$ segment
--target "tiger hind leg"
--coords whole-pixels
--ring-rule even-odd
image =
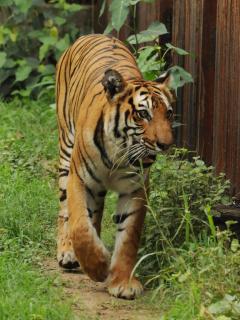
[[[70,173],[68,186],[69,200],[68,204],[70,213],[69,222],[70,233],[75,253],[83,271],[94,281],[104,281],[108,275],[110,256],[108,251],[105,247],[99,236],[101,219],[102,205],[97,203],[95,195],[91,192],[92,201],[89,203],[87,194],[90,190],[83,183],[74,168]],[[98,219],[94,219],[94,215],[98,215]]]
[[[58,226],[57,249],[57,259],[59,264],[62,268],[69,269],[73,269],[79,267],[79,263],[74,252],[71,239],[70,240],[69,225],[69,214],[67,206],[67,184],[69,172],[71,152],[72,150],[72,145],[70,141],[68,141],[68,146],[64,145],[65,137],[60,144],[60,154],[59,175],[60,209],[58,217]],[[61,151],[65,149],[65,152]]]

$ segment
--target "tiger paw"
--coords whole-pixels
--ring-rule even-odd
[[[61,245],[59,245],[57,256],[57,261],[58,259],[59,266],[65,269],[74,269],[79,267],[79,262],[78,262],[73,249],[70,240],[67,247],[66,242],[61,243]]]
[[[130,279],[121,280],[117,279],[113,280],[110,280],[108,284],[108,292],[112,295],[118,298],[128,299],[131,300],[135,298],[140,295],[143,291],[143,287],[141,283],[135,278],[134,277]]]
[[[65,269],[74,269],[79,267],[80,266],[78,261],[77,260],[73,251],[65,251],[67,252],[62,252],[61,255],[59,255],[57,259],[60,267],[64,268]]]

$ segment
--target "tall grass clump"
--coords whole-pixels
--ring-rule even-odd
[[[146,218],[145,231],[143,237],[143,244],[140,252],[141,258],[139,262],[140,268],[140,273],[148,279],[155,279],[152,284],[157,285],[160,278],[159,274],[162,269],[168,268],[173,263],[172,259],[177,255],[179,251],[192,245],[201,242],[208,241],[208,236],[211,236],[211,241],[215,241],[216,232],[213,220],[214,212],[213,208],[216,203],[226,202],[228,198],[226,195],[229,188],[229,182],[225,179],[223,174],[215,175],[213,166],[207,167],[204,162],[197,157],[193,157],[191,162],[188,160],[190,152],[185,149],[175,149],[171,156],[160,155],[151,172],[151,180],[150,184],[151,188],[148,199],[148,213]]]

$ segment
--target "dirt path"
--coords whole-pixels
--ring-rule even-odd
[[[72,272],[67,272],[58,267],[56,261],[50,259],[44,262],[44,269],[48,272],[60,275],[61,284],[67,297],[73,300],[73,309],[77,319],[83,320],[113,320],[154,320],[160,319],[160,315],[159,308],[154,304],[149,303],[149,293],[134,301],[129,301],[112,297],[108,294],[105,286],[101,283],[96,283],[92,281],[85,275],[78,271]]]

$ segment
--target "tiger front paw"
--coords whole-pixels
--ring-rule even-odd
[[[117,279],[111,280],[108,281],[108,292],[112,295],[118,298],[128,299],[130,300],[134,299],[138,296],[143,292],[143,287],[141,283],[134,277],[130,278],[132,279],[127,279],[121,280]]]

